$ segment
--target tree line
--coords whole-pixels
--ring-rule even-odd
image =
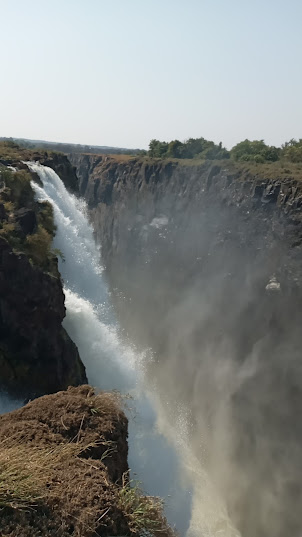
[[[270,162],[274,162],[280,160],[286,160],[292,162],[302,162],[302,139],[297,140],[293,139],[279,147],[272,146],[265,144],[264,140],[257,140],[251,141],[247,139],[235,145],[230,151],[223,147],[221,142],[218,144],[202,138],[190,138],[183,142],[177,140],[173,140],[169,142],[164,142],[154,139],[150,141],[147,153],[150,157],[165,158],[192,159],[207,159],[211,160],[232,159],[236,161],[261,163]]]

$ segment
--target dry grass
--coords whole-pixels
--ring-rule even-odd
[[[62,444],[51,449],[32,447],[28,445],[11,447],[5,447],[5,441],[0,446],[0,508],[9,507],[15,509],[21,509],[36,506],[46,495],[45,491],[48,483],[56,466],[61,466],[64,462],[72,457],[77,457],[85,450],[95,446],[89,444],[85,445],[77,443],[70,443]]]
[[[173,537],[175,534],[168,524],[166,519],[163,514],[163,501],[160,497],[145,496],[138,483],[133,481],[128,482],[128,474],[124,476],[122,488],[119,489],[119,497],[118,504],[128,522],[129,528],[133,536],[138,536],[151,537],[155,536],[162,537]]]
[[[88,467],[89,472],[100,472],[100,465],[95,466],[95,461],[80,458],[81,454],[94,447],[95,444],[83,444],[75,438],[75,442],[58,445],[51,449],[32,447],[28,444],[23,446],[5,447],[5,441],[0,444],[0,509],[9,508],[14,510],[35,509],[40,505],[48,502],[52,494],[48,487],[52,480],[54,468],[60,468],[71,459],[75,458]],[[124,474],[122,486],[116,486],[116,506],[127,521],[131,535],[138,537],[172,537],[176,535],[168,525],[163,513],[163,503],[161,499],[144,495],[137,484],[128,480],[128,474]],[[115,447],[108,444],[108,448],[104,453],[100,462],[111,454]],[[111,394],[108,394],[108,404],[110,404]],[[104,517],[109,513],[110,507],[104,513]],[[104,401],[104,395],[102,395],[102,404]],[[100,411],[104,412],[104,405]],[[81,431],[79,428],[78,437]],[[87,520],[85,526],[87,530]]]
[[[173,533],[168,527],[162,512],[162,502],[157,498],[150,498],[143,494],[135,484],[129,483],[127,471],[127,419],[121,408],[123,398],[116,392],[95,394],[91,386],[82,386],[37,399],[20,409],[0,417],[0,485],[1,537],[39,537],[43,535],[50,537],[90,537],[99,536],[172,537]]]

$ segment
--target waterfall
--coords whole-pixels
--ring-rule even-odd
[[[94,240],[92,228],[89,224],[85,202],[68,192],[58,175],[50,168],[34,163],[28,163],[29,168],[38,173],[43,185],[32,182],[38,201],[47,200],[52,204],[57,228],[54,245],[63,254],[58,264],[64,284],[66,312],[64,326],[78,347],[82,359],[86,367],[89,384],[104,390],[117,390],[129,397],[126,410],[129,420],[129,465],[132,477],[139,480],[146,493],[162,497],[166,505],[166,515],[171,525],[176,527],[181,537],[215,537],[234,537],[238,535],[229,522],[225,509],[218,499],[198,461],[194,460],[187,444],[186,419],[179,408],[179,426],[177,430],[172,430],[152,386],[147,386],[144,377],[144,364],[153,357],[150,352],[140,353],[123,337],[110,302],[110,295],[100,260],[101,253]]]

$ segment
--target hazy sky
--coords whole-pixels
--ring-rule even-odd
[[[130,147],[147,147],[150,139],[170,140],[201,136],[231,146],[244,138],[263,139],[268,143],[279,145],[287,139],[302,137],[302,0],[46,0],[0,0],[1,27],[0,34],[0,135],[69,142]]]

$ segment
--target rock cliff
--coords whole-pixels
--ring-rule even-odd
[[[64,295],[56,258],[51,245],[55,229],[51,206],[47,203],[36,203],[30,181],[33,175],[23,169],[27,166],[22,162],[23,158],[29,159],[35,157],[29,153],[18,155],[15,148],[13,154],[0,158],[0,365],[1,370],[0,389],[20,398],[30,398],[86,382],[85,369],[81,361],[76,347],[62,326],[62,322],[65,316]],[[56,166],[66,164],[66,158],[51,156]],[[64,179],[68,182],[70,178],[67,173]],[[0,157],[3,150],[0,146]]]
[[[301,350],[302,346],[301,316],[302,306],[302,173],[297,164],[289,169],[271,165],[248,166],[229,162],[209,162],[201,163],[72,154],[69,161],[76,167],[80,194],[86,198],[97,238],[102,247],[102,256],[122,325],[137,343],[152,347],[155,357],[145,373],[156,383],[167,406],[171,423],[178,423],[173,407],[185,408],[190,416],[189,440],[195,454],[205,462],[215,483],[226,500],[233,519],[245,537],[301,535],[300,506],[302,498],[302,475],[299,461],[302,439],[302,428],[297,418],[302,400]]]
[[[25,398],[53,392],[71,385],[76,385],[86,381],[85,371],[76,347],[62,326],[62,321],[65,316],[64,297],[61,282],[59,278],[32,265],[26,254],[15,252],[5,239],[0,239],[0,306],[1,310],[0,325],[0,350],[1,388],[13,395]]]

